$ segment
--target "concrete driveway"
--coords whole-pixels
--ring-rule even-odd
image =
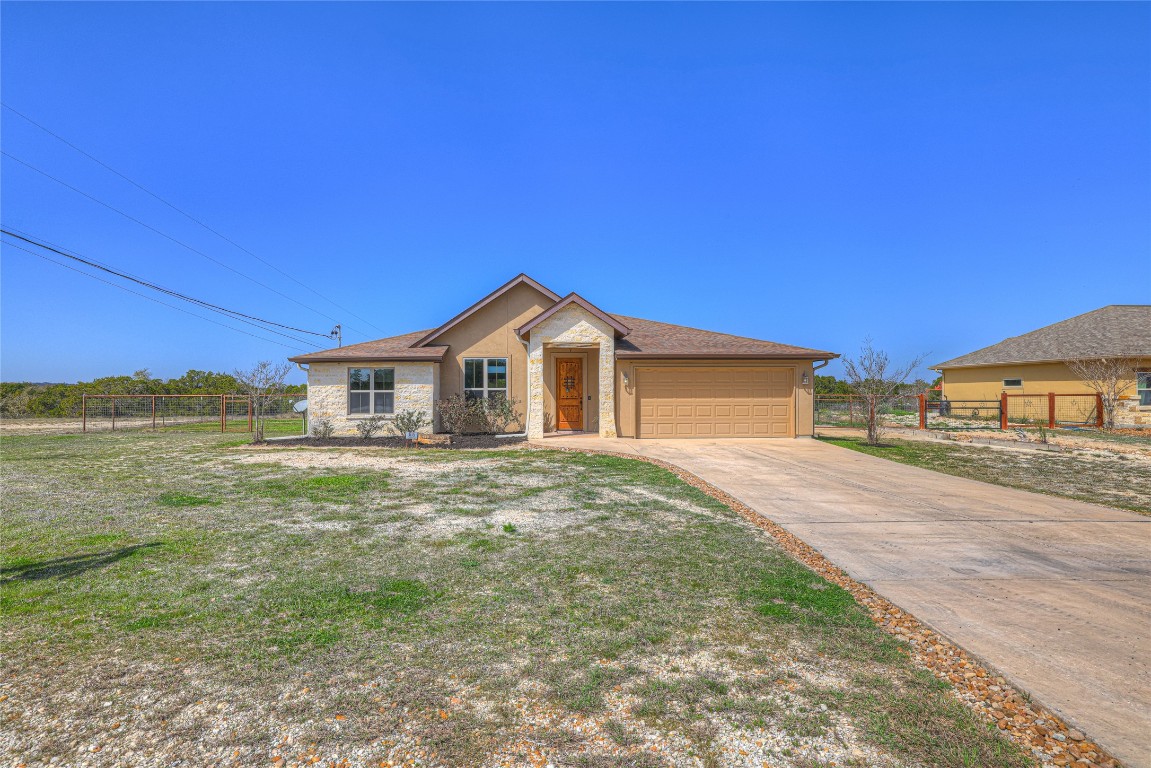
[[[805,541],[851,575],[979,657],[1100,743],[1129,767],[1151,765],[1151,517],[959,478],[900,464],[812,440],[604,440],[571,436],[543,440],[544,447],[572,446],[642,454],[674,463],[724,490]]]

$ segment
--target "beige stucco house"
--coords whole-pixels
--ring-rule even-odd
[[[605,437],[807,437],[813,434],[813,369],[838,356],[834,353],[606,313],[574,292],[562,297],[522,273],[437,328],[293,357],[307,372],[310,417],[331,419],[338,434],[353,434],[357,420],[418,409],[434,420],[436,401],[454,395],[479,398],[506,396],[516,401],[521,425],[532,439],[554,432],[590,432]]]
[[[1054,394],[1089,394],[1094,391],[1068,367],[1067,360],[1110,358],[1136,359],[1135,374],[1129,382],[1116,420],[1137,423],[1151,423],[1151,305],[1110,305],[1003,341],[993,345],[932,366],[943,375],[943,396],[950,401],[998,400],[1002,393],[1034,395]]]

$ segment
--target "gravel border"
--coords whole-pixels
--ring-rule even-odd
[[[909,654],[914,663],[950,683],[957,698],[988,722],[997,726],[1001,734],[1032,754],[1046,766],[1081,766],[1085,768],[1121,768],[1121,763],[1093,741],[1009,683],[1004,677],[954,643],[851,577],[806,543],[722,490],[674,464],[639,454],[570,447],[545,447],[549,450],[611,456],[644,461],[667,470],[688,484],[723,503],[748,521],[770,534],[788,554],[825,579],[847,590],[871,615],[872,620],[882,629],[908,644]]]

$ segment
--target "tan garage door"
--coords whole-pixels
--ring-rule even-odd
[[[639,426],[638,434],[642,438],[755,437],[794,437],[794,390],[792,369],[779,367],[638,368],[636,376]]]

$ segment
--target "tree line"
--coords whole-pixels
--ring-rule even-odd
[[[195,370],[190,370],[178,378],[164,379],[153,377],[150,371],[143,369],[128,375],[101,377],[88,382],[66,383],[0,382],[0,418],[54,418],[80,416],[82,394],[111,394],[162,395],[191,394],[213,395],[246,393],[248,388],[232,374]],[[306,385],[283,385],[282,393],[306,394]]]
[[[818,375],[814,376],[814,395],[845,395],[860,394],[860,390],[849,381],[837,379],[834,375]],[[938,387],[942,380],[941,375],[932,382],[920,379],[910,382],[895,384],[896,394],[920,394],[926,392],[931,400],[939,400],[939,391],[932,388]]]

